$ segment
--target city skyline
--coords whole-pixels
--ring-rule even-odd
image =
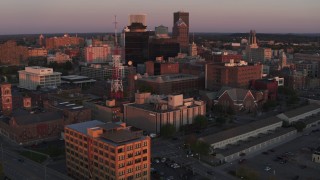
[[[129,14],[143,13],[147,14],[147,25],[149,30],[153,30],[155,26],[163,24],[171,29],[173,13],[179,11],[183,10],[190,13],[190,32],[217,32],[221,33],[242,32],[247,32],[251,29],[255,29],[260,33],[318,33],[320,29],[318,8],[320,7],[320,2],[313,0],[302,1],[296,0],[284,0],[280,2],[273,0],[266,2],[259,2],[252,0],[236,1],[221,1],[217,0],[213,1],[206,0],[194,2],[178,1],[155,1],[149,2],[145,0],[138,0],[134,3],[129,1],[106,1],[96,0],[92,1],[78,0],[79,1],[72,0],[65,2],[61,0],[44,2],[39,0],[31,0],[26,2],[15,0],[4,0],[0,2],[0,20],[1,24],[0,31],[0,35],[13,34],[68,33],[101,32],[113,32],[113,27],[114,15],[117,15],[118,22],[118,31],[128,24],[128,18]]]

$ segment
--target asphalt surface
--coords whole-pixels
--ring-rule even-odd
[[[306,131],[308,132],[303,132],[300,136],[293,140],[277,147],[270,149],[264,150],[268,153],[260,153],[252,157],[243,157],[247,159],[245,162],[240,164],[236,161],[223,166],[225,173],[231,170],[235,170],[241,166],[244,166],[256,171],[261,175],[259,179],[263,180],[267,180],[272,177],[283,180],[290,179],[294,179],[295,177],[299,177],[299,179],[320,180],[320,164],[315,163],[311,161],[311,151],[306,151],[303,149],[314,148],[320,146],[320,131],[310,133],[310,135],[301,135],[304,134],[309,134],[310,130]],[[288,160],[286,163],[281,163],[281,160],[275,160],[281,156]],[[265,169],[268,165],[271,169],[267,171]]]

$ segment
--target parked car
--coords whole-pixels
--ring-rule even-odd
[[[266,166],[265,169],[265,171],[270,171],[272,169],[268,166]]]

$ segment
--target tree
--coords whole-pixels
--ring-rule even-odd
[[[163,126],[162,125],[160,132],[161,132],[161,136],[166,137],[164,138],[169,138],[173,136],[175,134],[176,130],[176,128],[171,124],[167,124]]]
[[[297,122],[292,125],[296,128],[298,132],[302,132],[305,127],[306,129],[306,124],[304,122],[300,121]]]
[[[219,116],[216,120],[217,123],[221,124],[225,124],[226,122],[226,118],[222,116]]]
[[[272,100],[269,100],[265,103],[264,103],[262,107],[264,111],[268,111],[269,109],[275,107],[277,105],[276,101]]]
[[[282,126],[283,127],[290,127],[290,123],[287,121],[283,121]]]
[[[5,176],[3,168],[3,166],[0,162],[0,178],[3,178]]]
[[[185,139],[185,144],[190,144],[188,145],[195,144],[197,142],[197,138],[195,134],[190,134],[192,135],[188,135]]]
[[[207,126],[208,122],[208,121],[206,117],[207,116],[199,115],[195,117],[194,120],[194,124],[199,127],[201,128],[205,128]]]
[[[191,148],[193,151],[202,155],[208,155],[210,150],[210,145],[202,141],[197,140],[195,143],[191,144]]]
[[[71,61],[67,61],[67,62],[63,64],[65,65],[63,65],[66,70],[72,70],[73,66]]]

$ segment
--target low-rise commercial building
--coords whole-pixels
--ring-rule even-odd
[[[251,137],[257,136],[259,134],[263,133],[267,133],[268,131],[272,131],[282,126],[282,120],[276,117],[272,117],[266,119],[255,121],[251,123],[241,126],[224,131],[214,134],[199,138],[199,140],[200,140],[210,145],[212,149],[223,148],[230,144],[234,144],[240,141],[243,141]]]
[[[201,115],[205,115],[206,111],[206,103],[200,100],[195,100],[192,98],[184,98],[182,94],[178,95],[158,96],[160,95],[151,95],[151,93],[135,93],[135,103],[127,104],[124,105],[124,120],[127,124],[132,125],[139,128],[144,130],[150,133],[160,133],[161,127],[167,124],[171,124],[178,130],[182,126],[188,124],[192,124],[196,116]]]
[[[96,179],[119,180],[135,179],[144,180],[150,180],[151,146],[150,137],[144,136],[142,132],[131,127],[127,127],[125,123],[106,123],[96,120],[65,126],[66,163],[68,175],[76,179]]]
[[[67,76],[61,76],[61,83],[64,84],[68,84],[75,85],[82,88],[82,87],[86,87],[90,86],[96,82],[96,80],[90,78],[85,76],[73,75],[69,75]]]
[[[312,157],[312,161],[318,163],[320,163],[320,147],[319,147],[313,152]]]
[[[297,130],[293,128],[289,128],[283,129],[284,128],[280,128],[272,132],[268,132],[268,134],[261,134],[257,137],[253,138],[251,138],[247,141],[242,141],[235,145],[231,145],[224,149],[220,149],[216,150],[216,159],[217,157],[220,163],[227,162],[231,162],[237,159],[240,159],[242,156],[251,154],[258,151],[268,148],[271,146],[284,142],[288,141],[293,138],[297,134]]]
[[[19,75],[19,87],[22,88],[30,90],[36,90],[38,86],[42,88],[47,87],[56,87],[60,85],[61,83],[61,73],[59,72],[54,72],[52,68],[48,68],[36,66],[28,66],[30,67],[25,67],[25,70],[18,71]]]
[[[105,102],[98,100],[93,101],[89,101],[83,102],[83,106],[92,110],[92,119],[99,119],[104,122],[113,122],[118,121],[121,119],[122,119],[120,106],[117,106],[114,99],[112,100],[106,100]]]
[[[320,105],[316,104],[310,104],[306,106],[305,106],[295,109],[282,113],[276,116],[279,118],[289,123],[290,124],[299,120],[301,120],[311,116],[314,115],[318,114],[320,111]]]

